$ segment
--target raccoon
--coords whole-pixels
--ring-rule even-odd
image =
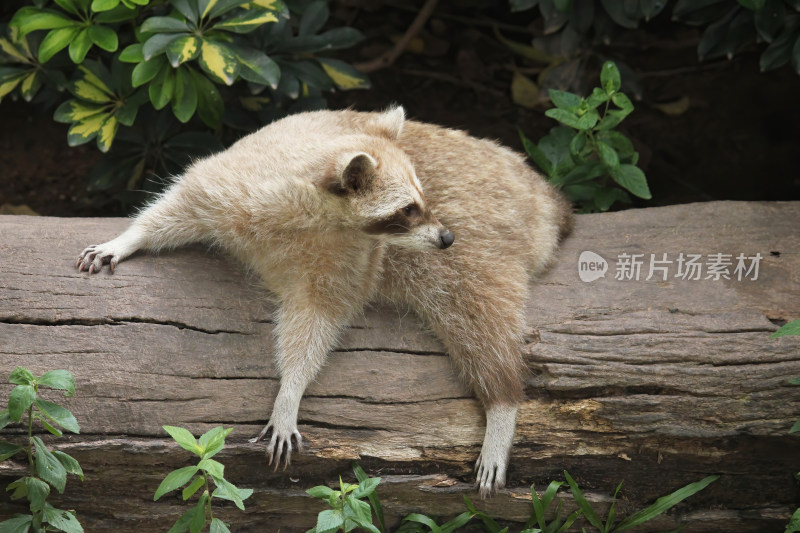
[[[459,131],[407,120],[402,106],[384,112],[316,111],[289,116],[239,140],[225,151],[194,163],[159,197],[135,216],[128,230],[109,242],[85,248],[77,260],[78,271],[97,272],[108,263],[112,274],[119,263],[137,250],[157,251],[200,241],[219,247],[258,273],[278,303],[275,328],[277,365],[281,379],[269,422],[253,441],[267,440],[268,464],[288,466],[293,451],[303,446],[296,419],[302,395],[319,371],[342,330],[370,299],[383,299],[412,308],[444,344],[458,374],[469,384],[486,409],[486,433],[476,468],[479,494],[485,498],[504,486],[515,427],[517,406],[523,399],[527,369],[520,355],[528,281],[550,264],[560,239],[570,227],[571,208],[560,194],[527,166],[522,156],[491,141],[477,139]]]

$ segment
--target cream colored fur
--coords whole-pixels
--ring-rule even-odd
[[[443,341],[459,374],[473,389],[487,410],[487,430],[478,465],[478,487],[483,497],[504,486],[518,403],[524,398],[523,383],[527,370],[519,353],[528,280],[551,262],[560,235],[569,225],[570,209],[561,196],[532,171],[521,156],[490,141],[475,139],[462,132],[406,120],[401,107],[386,112],[322,111],[290,116],[244,138],[225,151],[193,164],[164,194],[135,217],[129,229],[114,240],[85,249],[78,260],[78,269],[96,273],[107,262],[112,267],[138,249],[157,250],[200,241],[220,246],[257,272],[280,303],[276,321],[276,361],[282,380],[269,423],[255,440],[268,437],[269,462],[289,464],[291,452],[303,444],[296,426],[299,406],[304,390],[316,376],[343,327],[373,297],[411,306]],[[410,204],[419,213],[406,223],[371,226],[377,219],[399,215]],[[447,228],[455,234],[455,244],[442,243]],[[367,231],[366,227],[382,227],[381,232]]]

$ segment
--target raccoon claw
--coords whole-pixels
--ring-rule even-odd
[[[274,470],[276,472],[282,460],[284,464],[283,471],[291,464],[291,452],[296,448],[298,452],[302,452],[302,436],[296,428],[283,430],[276,429],[275,425],[270,421],[256,438],[249,439],[254,443],[264,440],[267,434],[271,432],[271,436],[266,448],[266,452],[268,456],[268,465],[272,465],[274,460]],[[295,448],[293,448],[292,442],[293,438],[295,442]]]
[[[76,266],[79,272],[87,271],[90,274],[100,272],[104,264],[109,264],[111,273],[113,274],[116,266],[120,260],[119,256],[120,254],[110,247],[106,245],[92,245],[84,249],[77,259]]]
[[[477,473],[475,486],[478,490],[481,499],[485,499],[493,495],[505,486],[506,465],[501,461],[484,460],[483,454],[481,454],[476,462],[475,469]]]

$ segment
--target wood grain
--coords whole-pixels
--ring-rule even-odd
[[[352,460],[383,479],[379,491],[392,522],[410,511],[445,517],[463,512],[462,494],[476,500],[471,469],[482,441],[483,415],[477,402],[454,377],[441,345],[403,308],[373,305],[350,326],[317,382],[306,392],[299,417],[307,448],[285,473],[267,470],[262,446],[246,442],[265,424],[279,380],[272,362],[272,306],[266,293],[234,263],[203,248],[185,249],[159,256],[137,255],[118,266],[117,274],[79,275],[73,264],[83,246],[115,237],[127,224],[125,219],[67,219],[0,215],[0,376],[21,364],[38,373],[57,368],[68,368],[77,378],[77,396],[63,400],[81,422],[82,434],[50,442],[80,459],[87,481],[70,480],[60,505],[76,509],[86,531],[165,531],[184,509],[178,497],[151,502],[157,484],[170,469],[189,464],[190,457],[167,439],[161,425],[183,425],[198,433],[220,424],[235,428],[221,457],[231,482],[256,489],[245,514],[224,505],[220,513],[240,531],[304,531],[313,526],[319,507],[303,490],[349,475]],[[530,483],[541,489],[567,469],[595,502],[605,503],[618,482],[624,480],[622,514],[708,474],[722,474],[720,480],[658,521],[649,530],[689,523],[686,531],[779,531],[798,502],[798,490],[791,474],[800,470],[797,438],[786,433],[800,413],[800,389],[786,383],[800,373],[800,337],[768,338],[781,322],[800,316],[800,203],[717,202],[581,216],[552,269],[531,287],[524,352],[532,372],[520,414],[507,491],[477,506],[510,523],[524,522],[530,514]],[[657,274],[647,281],[650,254],[664,255],[675,261],[680,253],[747,255],[761,254],[758,280],[680,280],[673,262],[666,282]],[[583,250],[595,251],[611,263],[605,277],[586,284],[578,278],[578,257]],[[620,254],[644,254],[640,280],[614,280]],[[0,486],[26,471],[23,462],[0,462]],[[0,517],[25,509],[0,496]],[[21,430],[9,426],[5,439],[19,442]],[[12,386],[0,385],[3,402]]]

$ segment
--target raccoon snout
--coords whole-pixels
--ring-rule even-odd
[[[441,229],[439,236],[439,249],[445,249],[452,245],[454,241],[455,237],[451,231],[446,229]]]

